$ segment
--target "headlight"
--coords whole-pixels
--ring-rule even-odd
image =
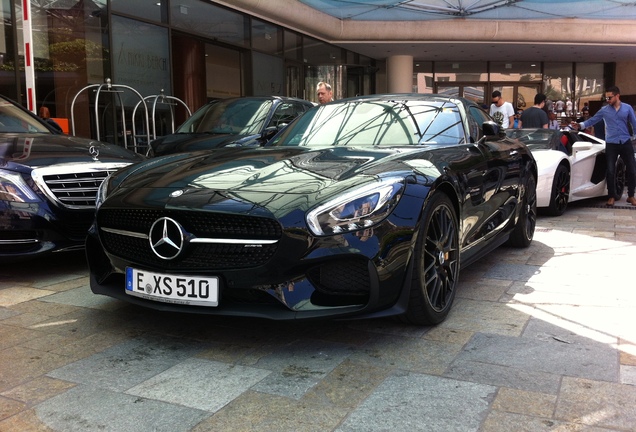
[[[111,176],[110,174],[109,176],[104,179],[97,191],[95,205],[96,203],[96,209],[98,209],[107,197],[108,193]]]
[[[18,174],[10,171],[0,170],[0,200],[14,202],[36,202],[40,200],[35,193],[26,183],[22,177]]]
[[[404,178],[391,177],[350,191],[312,210],[307,214],[306,219],[309,228],[314,235],[323,236],[351,232],[372,227],[388,216],[397,204],[402,194],[404,187]]]

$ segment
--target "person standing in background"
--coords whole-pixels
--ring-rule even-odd
[[[605,148],[606,158],[606,180],[609,198],[607,202],[607,206],[613,206],[615,202],[615,196],[623,191],[615,191],[616,162],[619,156],[623,159],[626,169],[626,176],[628,191],[627,202],[636,207],[636,200],[634,196],[636,185],[636,165],[629,124],[636,131],[636,116],[633,108],[629,105],[620,101],[620,91],[618,87],[612,86],[605,91],[605,100],[608,104],[603,107],[591,118],[582,122],[572,122],[572,126],[577,129],[583,129],[601,122],[605,125],[606,144]]]
[[[514,123],[515,110],[511,103],[504,101],[499,90],[492,93],[492,102],[489,113],[497,122],[501,124],[502,128],[507,129],[513,127]]]
[[[316,91],[319,104],[324,104],[333,101],[333,93],[331,85],[322,81],[317,84]]]
[[[544,110],[546,95],[539,93],[534,96],[534,105],[523,112],[519,121],[519,128],[548,128],[549,121],[548,116]]]
[[[549,129],[558,130],[560,129],[560,124],[557,118],[557,116],[556,112],[552,111],[550,111],[548,115],[549,121]]]
[[[514,123],[513,128],[516,129],[521,127],[520,124],[520,119],[523,112],[523,110],[518,110],[514,118]]]

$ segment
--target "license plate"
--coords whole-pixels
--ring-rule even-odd
[[[165,274],[157,273],[126,267],[126,294],[136,296],[151,300],[175,304],[209,306],[211,307],[218,306],[219,281],[217,277],[197,277],[181,275]]]

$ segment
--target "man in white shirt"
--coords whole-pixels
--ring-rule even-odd
[[[494,119],[502,125],[502,128],[507,129],[513,127],[514,121],[515,111],[511,103],[506,102],[502,99],[500,91],[494,91],[492,94],[492,102],[489,113]]]

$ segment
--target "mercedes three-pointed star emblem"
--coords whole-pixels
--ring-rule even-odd
[[[92,145],[89,148],[89,153],[93,160],[98,160],[99,153],[99,149],[96,146]]]
[[[184,233],[180,224],[171,218],[163,217],[154,222],[150,229],[149,236],[150,247],[157,256],[162,259],[169,260],[176,258],[181,252],[184,246]]]

